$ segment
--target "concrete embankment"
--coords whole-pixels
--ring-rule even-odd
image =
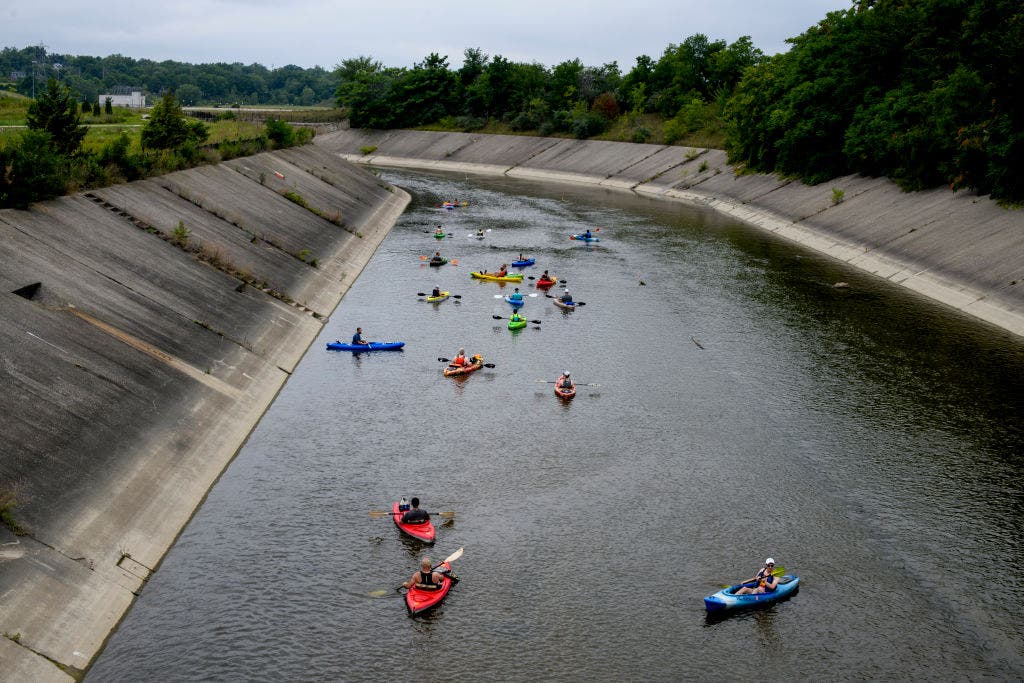
[[[226,467],[409,201],[408,195],[320,148],[306,145],[39,203],[26,211],[0,210],[0,426],[0,509],[7,507],[8,520],[0,531],[0,681],[67,681],[87,667],[221,472]]]
[[[899,284],[999,327],[1024,336],[1024,210],[1005,210],[986,197],[940,189],[906,194],[887,179],[847,176],[815,187],[770,175],[738,175],[721,151],[654,145],[528,137],[435,132],[344,130],[317,137],[317,144],[354,162],[384,166],[483,174],[594,185],[710,207],[841,260],[857,268]],[[833,189],[843,192],[838,203]]]

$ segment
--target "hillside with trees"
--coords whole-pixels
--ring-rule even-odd
[[[309,106],[331,104],[338,82],[333,73],[318,66],[311,68],[287,65],[271,69],[259,64],[224,63],[194,64],[167,60],[160,62],[114,55],[99,57],[48,53],[41,45],[21,49],[7,47],[0,51],[0,80],[8,79],[15,73],[14,86],[17,92],[30,96],[44,86],[49,77],[56,78],[70,89],[80,101],[97,102],[100,95],[117,86],[141,87],[153,100],[169,89],[175,90],[179,102],[186,106],[219,104],[225,106],[268,104]]]
[[[1024,202],[1024,100],[1020,92],[1024,62],[1024,6],[1017,0],[858,0],[850,10],[833,12],[818,24],[790,41],[792,48],[749,69],[725,109],[729,160],[746,164],[751,170],[782,173],[815,183],[851,173],[890,177],[908,190],[942,186],[971,189],[1011,202]]]

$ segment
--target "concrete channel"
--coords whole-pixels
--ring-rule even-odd
[[[64,681],[77,679],[100,649],[212,486],[248,436],[409,201],[408,194],[312,144],[42,202],[24,210],[0,210],[0,425],[0,508],[8,507],[9,523],[0,526],[0,681]]]

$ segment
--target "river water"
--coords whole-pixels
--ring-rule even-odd
[[[592,189],[391,171],[383,177],[409,190],[415,199],[343,301],[287,385],[161,565],[87,676],[88,681],[672,680],[1017,679],[1024,677],[1024,447],[1024,346],[1020,339],[712,212]],[[412,574],[425,548],[400,536],[389,519],[369,516],[403,495],[419,495],[430,511],[455,511],[428,552],[435,561],[464,546],[454,569],[462,580],[434,613],[411,619],[394,588]],[[470,269],[495,269],[522,252],[561,278],[585,306],[565,314],[542,295],[528,299],[522,313],[542,323],[511,334],[504,326],[506,286],[470,280]],[[723,584],[749,577],[769,554],[802,580],[799,594],[766,610],[708,621],[702,600]],[[360,356],[324,350],[324,342],[349,338],[358,324],[368,339],[407,341],[405,350]],[[463,378],[442,378],[439,357],[451,357],[460,345],[496,366]],[[548,382],[567,368],[584,386],[569,404],[556,399]],[[436,284],[463,297],[434,305],[416,299]],[[428,269],[419,258],[439,249],[459,264]],[[587,246],[567,237],[585,227],[600,227],[601,242]],[[436,205],[454,197],[470,205],[449,213]],[[429,233],[438,223],[456,236],[436,242]]]

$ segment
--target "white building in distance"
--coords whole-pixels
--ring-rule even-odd
[[[98,102],[100,106],[105,106],[106,99],[110,97],[112,106],[126,107],[131,108],[143,108],[146,106],[145,97],[139,88],[124,86],[115,86],[108,94],[100,94],[98,98]]]

